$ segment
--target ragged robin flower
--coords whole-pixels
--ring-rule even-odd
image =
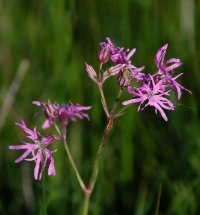
[[[108,59],[117,64],[126,64],[126,67],[130,69],[135,68],[135,67],[136,66],[132,65],[131,58],[134,54],[136,50],[134,47],[132,50],[126,49],[126,50],[122,47],[116,47],[112,41],[108,36],[107,39],[106,37],[107,42],[101,42],[100,45],[101,46],[100,53],[104,51],[101,51],[107,49],[107,53],[109,51],[109,55],[107,54],[106,63],[108,60]]]
[[[56,150],[52,151],[46,148],[49,146],[54,142],[54,136],[39,136],[37,132],[35,127],[33,131],[27,128],[25,122],[22,120],[18,123],[15,124],[20,127],[26,135],[28,139],[29,139],[33,142],[32,143],[26,142],[22,142],[22,144],[20,145],[13,146],[9,146],[9,149],[14,150],[25,150],[23,154],[17,159],[16,158],[15,163],[18,163],[24,160],[29,161],[33,161],[35,162],[34,175],[35,180],[41,180],[43,171],[44,171],[47,165],[48,165],[48,175],[51,176],[49,175],[55,176],[56,172],[54,164],[54,160],[52,156],[52,155]]]
[[[67,125],[69,121],[70,120],[74,122],[76,122],[77,119],[88,119],[89,121],[89,115],[83,112],[83,111],[91,109],[91,106],[80,106],[79,104],[75,105],[71,102],[69,104],[65,105],[61,105],[61,107],[59,109],[58,116],[60,121],[62,125]]]
[[[156,54],[154,60],[156,67],[157,65],[158,70],[153,76],[155,81],[163,80],[164,83],[165,81],[166,87],[170,87],[176,90],[177,91],[178,99],[180,99],[182,94],[181,90],[185,90],[191,93],[191,91],[187,89],[183,86],[179,84],[176,80],[179,77],[183,75],[183,73],[179,74],[178,75],[174,77],[174,69],[180,67],[182,64],[181,60],[177,58],[173,58],[166,60],[165,61],[166,52],[168,45],[169,44],[166,44],[160,48]]]
[[[35,101],[32,103],[38,106],[41,106],[43,109],[44,114],[46,118],[45,122],[43,123],[42,128],[45,129],[51,126],[55,121],[58,118],[62,126],[67,125],[69,121],[70,120],[74,122],[79,118],[80,119],[84,119],[84,118],[89,120],[89,115],[83,112],[83,111],[91,109],[91,106],[82,106],[78,104],[75,105],[71,102],[68,103],[70,104],[64,104],[60,105],[54,102],[54,103],[49,101],[46,103],[38,101]]]
[[[124,105],[128,105],[134,103],[140,103],[138,109],[138,111],[142,110],[148,106],[152,106],[155,108],[156,114],[158,110],[159,111],[164,120],[167,121],[168,119],[163,109],[172,110],[174,110],[174,106],[172,102],[168,99],[167,100],[166,96],[170,96],[169,91],[165,91],[165,87],[163,84],[163,80],[161,80],[157,83],[156,83],[151,75],[148,76],[150,76],[150,80],[148,84],[144,84],[140,87],[133,87],[129,86],[128,88],[129,94],[130,92],[133,96],[133,98],[122,103]]]

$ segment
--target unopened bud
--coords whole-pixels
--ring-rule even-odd
[[[99,62],[104,63],[105,63],[110,59],[111,53],[110,49],[106,47],[105,47],[101,48],[101,50],[99,51],[98,58]]]
[[[121,70],[122,72],[123,68],[124,70],[125,64],[116,64],[118,65],[109,68],[108,71],[108,75],[111,76],[119,74]]]
[[[92,66],[86,63],[85,66],[86,64],[86,71],[88,75],[94,82],[98,84],[98,81],[96,72]]]
[[[125,87],[129,86],[132,80],[132,75],[130,70],[128,69],[125,70],[120,72],[117,79],[118,85],[121,87]]]

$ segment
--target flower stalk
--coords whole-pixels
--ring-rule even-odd
[[[63,130],[63,133],[62,138],[64,146],[66,153],[71,165],[73,170],[74,170],[75,173],[80,186],[84,193],[85,193],[87,189],[81,177],[77,167],[73,158],[73,156],[72,156],[67,143],[67,133],[66,126]]]
[[[115,117],[117,115],[114,114],[117,106],[120,98],[121,98],[123,91],[123,90],[124,89],[120,88],[116,99],[112,108],[110,116],[111,115]]]
[[[107,117],[109,117],[109,113],[107,104],[104,93],[103,89],[102,84],[99,84],[98,86],[101,97],[101,99],[102,105]]]
[[[93,191],[94,187],[96,183],[99,170],[99,164],[101,160],[105,146],[107,139],[113,126],[113,117],[111,116],[108,120],[107,124],[103,133],[101,140],[101,142],[98,149],[94,163],[91,175],[88,188],[87,189],[88,192],[85,193],[84,201],[83,206],[83,210],[82,215],[86,215],[88,214],[89,206],[91,195]]]

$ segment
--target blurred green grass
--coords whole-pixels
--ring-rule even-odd
[[[70,145],[78,166],[87,182],[93,160],[105,122],[100,104],[99,94],[94,85],[85,74],[84,65],[86,61],[91,64],[97,66],[96,56],[99,48],[98,43],[109,36],[119,45],[131,48],[136,47],[137,51],[133,58],[133,62],[137,66],[146,65],[146,72],[152,72],[156,69],[153,62],[156,51],[165,43],[169,44],[167,56],[180,58],[185,64],[178,70],[185,73],[182,79],[182,84],[192,91],[192,96],[185,92],[181,101],[176,101],[176,109],[173,113],[169,113],[169,123],[165,122],[151,110],[136,112],[136,107],[129,108],[126,114],[116,121],[115,127],[109,139],[101,171],[91,205],[91,214],[108,214],[112,215],[131,214],[139,215],[148,214],[154,214],[160,181],[163,180],[163,188],[161,197],[160,214],[191,215],[200,213],[200,161],[199,108],[200,78],[199,74],[200,64],[199,44],[200,26],[200,1],[189,0],[171,1],[130,0],[118,1],[94,1],[90,0],[82,1],[67,0],[51,1],[28,1],[0,0],[0,106],[4,101],[5,95],[14,77],[19,64],[22,59],[30,60],[30,66],[18,92],[11,110],[1,131],[0,148],[0,214],[40,214],[42,201],[42,183],[33,181],[33,165],[29,163],[14,164],[14,160],[19,156],[18,152],[8,151],[8,145],[18,144],[23,137],[21,133],[14,125],[15,121],[24,118],[30,127],[41,126],[41,117],[33,117],[37,109],[30,103],[34,100],[46,101],[49,99],[64,102],[71,100],[76,103],[93,106],[91,113],[91,122],[80,122],[70,126]],[[78,214],[83,197],[75,177],[69,165],[62,147],[57,143],[58,151],[55,155],[57,173],[56,177],[48,178],[46,183],[47,195],[47,214]],[[117,88],[107,84],[106,89],[109,99],[115,95]],[[29,197],[30,202],[26,202],[25,193],[28,188],[33,190]],[[22,188],[28,180],[27,188]]]

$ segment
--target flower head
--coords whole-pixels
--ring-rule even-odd
[[[14,146],[9,146],[9,149],[14,150],[25,150],[23,154],[17,159],[16,159],[15,163],[18,163],[24,160],[29,161],[35,161],[34,176],[35,180],[39,180],[42,178],[42,174],[47,164],[49,165],[48,170],[48,175],[51,176],[49,175],[55,176],[56,172],[54,164],[54,160],[52,156],[52,154],[57,150],[51,151],[50,150],[46,148],[52,144],[54,140],[54,136],[39,136],[35,127],[33,131],[27,128],[25,122],[22,120],[18,123],[15,124],[20,127],[26,135],[28,139],[30,139],[33,143],[26,142],[22,142],[22,145]]]
[[[89,118],[88,114],[84,113],[83,111],[91,109],[91,106],[80,106],[79,104],[75,105],[71,102],[67,105],[62,105],[59,110],[58,115],[60,121],[62,125],[67,125],[70,119],[71,120],[74,122],[79,118],[80,119],[84,119],[84,118],[89,120]]]
[[[158,110],[165,121],[167,121],[168,120],[166,115],[163,109],[172,110],[174,110],[174,106],[172,102],[168,99],[164,97],[167,96],[169,96],[169,91],[165,91],[165,85],[163,85],[163,80],[161,80],[157,83],[156,83],[151,75],[148,76],[150,76],[150,80],[147,84],[143,84],[141,87],[137,87],[139,88],[129,86],[128,88],[129,94],[130,92],[133,96],[133,98],[129,100],[122,103],[124,105],[128,105],[134,103],[140,103],[140,104],[137,111],[142,110],[148,106],[154,106],[156,112],[156,114]],[[143,104],[143,108],[142,106]]]
[[[101,49],[105,49],[110,50],[108,51],[112,54],[116,53],[117,49],[117,47],[113,44],[112,40],[108,37],[106,38],[107,42],[100,42],[99,44],[101,47]]]
[[[135,68],[135,66],[133,66],[131,61],[130,58],[132,57],[136,50],[135,48],[130,51],[128,50],[130,49],[124,50],[124,48],[118,48],[118,50],[116,51],[117,52],[111,55],[111,60],[116,63],[122,64],[126,64],[126,67],[130,69],[133,68]]]
[[[155,81],[157,82],[162,79],[166,86],[167,87],[165,88],[170,87],[176,90],[177,91],[178,99],[180,99],[182,94],[182,90],[186,90],[190,93],[192,92],[190,91],[181,85],[175,80],[182,75],[183,75],[183,73],[176,75],[178,76],[173,77],[173,70],[178,67],[182,65],[182,61],[181,63],[180,59],[174,58],[168,59],[170,60],[165,61],[166,49],[167,51],[168,44],[166,44],[159,49],[155,57],[154,61],[158,69],[158,70],[153,76]]]
[[[105,61],[106,63],[109,59],[113,62],[119,64],[125,64],[127,68],[132,69],[130,68],[135,68],[135,66],[133,66],[131,61],[130,58],[132,57],[136,50],[135,48],[131,50],[127,49],[126,50],[122,47],[116,47],[112,41],[108,36],[107,39],[106,37],[107,42],[102,42],[100,43],[101,49],[99,53],[101,53],[102,58],[106,59]]]
[[[134,48],[130,50],[128,49],[124,49],[124,47],[119,47],[115,46],[111,39],[108,37],[106,38],[107,42],[101,42],[100,44],[101,48],[99,54],[99,58],[101,58],[100,62],[104,63],[110,60],[110,61],[114,63],[114,66],[112,66],[105,71],[102,76],[102,83],[111,76],[118,75],[117,81],[119,86],[121,87],[125,87],[129,86],[133,79],[135,79],[141,81],[143,74],[139,73],[145,68],[143,67],[138,68],[132,64],[131,58],[137,50]]]
[[[43,107],[43,111],[45,115],[46,119],[42,126],[43,129],[45,129],[49,127],[54,123],[57,118],[60,120],[61,125],[67,125],[70,119],[71,120],[74,122],[78,119],[76,118],[83,119],[85,118],[89,120],[89,118],[88,114],[84,113],[83,111],[91,109],[91,106],[80,106],[79,104],[75,105],[71,102],[68,103],[70,104],[64,104],[60,105],[54,102],[55,103],[48,101],[48,103],[38,102],[40,101],[35,101],[32,103],[38,105],[36,106],[41,106]]]

